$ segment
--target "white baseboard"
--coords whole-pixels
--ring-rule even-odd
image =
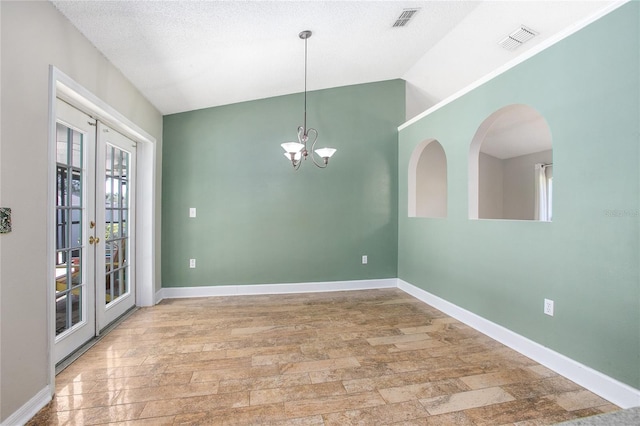
[[[50,387],[46,386],[21,407],[10,416],[3,422],[2,421],[1,426],[20,426],[25,424],[34,416],[46,405],[51,401],[52,395]]]
[[[164,298],[163,294],[164,294],[163,288],[162,288],[156,292],[154,296],[154,305],[156,305],[161,302]]]
[[[319,292],[342,291],[388,288],[397,288],[397,278],[385,279],[344,281],[300,283],[272,284],[244,285],[218,286],[186,287],[166,287],[161,289],[156,295],[157,303],[163,299],[168,298],[180,298],[222,296],[254,295],[281,294]]]
[[[607,400],[623,408],[628,408],[640,406],[640,390],[634,388],[567,357],[475,314],[402,280],[398,278],[398,288],[441,311],[545,366]]]

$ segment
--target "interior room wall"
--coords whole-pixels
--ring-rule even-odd
[[[406,120],[409,120],[420,114],[437,103],[437,99],[427,93],[418,87],[406,81]]]
[[[257,284],[299,283],[390,278],[397,277],[397,127],[405,118],[405,83],[401,79],[318,91],[308,93],[308,125],[319,131],[317,147],[329,146],[338,149],[325,170],[317,169],[309,158],[297,172],[285,157],[280,143],[296,139],[296,130],[303,118],[303,95],[297,94],[164,116],[163,210],[163,287],[188,287]],[[196,208],[196,218],[189,218],[189,208]],[[196,269],[190,269],[188,261],[196,258]],[[368,264],[362,265],[362,255],[368,255]]]
[[[640,105],[640,2],[629,2],[579,31],[461,97],[402,128],[399,137],[399,278],[634,388],[640,389],[640,333],[639,212]],[[554,185],[554,222],[487,220],[468,220],[468,156],[470,143],[478,127],[493,112],[509,104],[524,104],[536,109],[546,120],[553,136]],[[407,218],[407,173],[410,156],[416,145],[429,138],[436,138],[447,152],[449,175],[449,215],[443,220]],[[555,300],[555,316],[543,315],[543,298]]]
[[[4,421],[48,385],[50,371],[47,352],[47,237],[48,145],[49,65],[52,64],[156,138],[160,145],[162,134],[162,116],[98,50],[90,43],[48,1],[26,2],[1,1],[0,5],[1,45],[1,105],[0,162],[0,205],[13,208],[13,232],[1,235],[2,255],[0,262],[1,293],[0,324],[2,341],[0,349],[0,421]],[[156,222],[160,221],[158,204]],[[157,172],[158,191],[161,180]]]
[[[484,219],[500,219],[504,217],[504,161],[483,152],[479,152],[479,165],[478,170],[479,174],[478,185],[478,217]]]
[[[539,152],[505,159],[497,158],[483,152],[479,153],[478,205],[480,219],[487,219],[534,220],[534,214],[535,178],[533,166],[537,163],[552,164],[552,150]]]
[[[503,189],[504,193],[503,206],[503,217],[518,220],[534,220],[535,212],[535,178],[534,167],[536,163],[548,164],[552,163],[552,149],[540,152],[514,157],[503,160],[503,170],[504,176]]]

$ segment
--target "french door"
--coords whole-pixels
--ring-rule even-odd
[[[135,168],[136,154],[134,142],[62,101],[58,100],[56,128],[55,259],[55,331],[54,360],[58,363],[95,336],[105,327],[135,305],[135,263],[132,255],[135,251]]]
[[[95,246],[95,190],[95,174],[90,159],[95,158],[96,136],[96,120],[58,100],[57,107],[58,116],[56,123],[56,150],[55,255],[55,292],[54,303],[56,339],[54,349],[55,363],[59,362],[96,335],[95,312]]]
[[[96,221],[99,225],[104,243],[98,246],[96,253],[96,279],[97,287],[96,300],[97,328],[99,332],[130,309],[135,306],[135,265],[132,256],[135,251],[135,180],[136,147],[134,142],[99,121],[97,129],[98,136],[96,168]]]

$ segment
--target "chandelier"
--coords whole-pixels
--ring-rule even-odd
[[[311,128],[307,128],[306,117],[307,119],[307,39],[311,37],[312,31],[306,30],[299,33],[299,37],[305,41],[305,67],[304,90],[304,118],[303,125],[298,127],[297,134],[298,142],[287,142],[280,144],[285,151],[284,155],[292,164],[294,169],[297,170],[303,161],[310,157],[315,165],[320,168],[327,167],[329,159],[336,151],[336,149],[326,147],[314,150],[318,135],[317,129]],[[316,161],[315,155],[322,159],[322,162]],[[306,148],[310,146],[311,152]]]

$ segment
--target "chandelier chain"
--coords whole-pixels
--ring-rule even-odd
[[[304,38],[305,44],[305,58],[304,81],[304,117],[303,122],[304,132],[305,138],[307,134],[307,128],[306,124],[307,118],[307,45],[308,37]]]

